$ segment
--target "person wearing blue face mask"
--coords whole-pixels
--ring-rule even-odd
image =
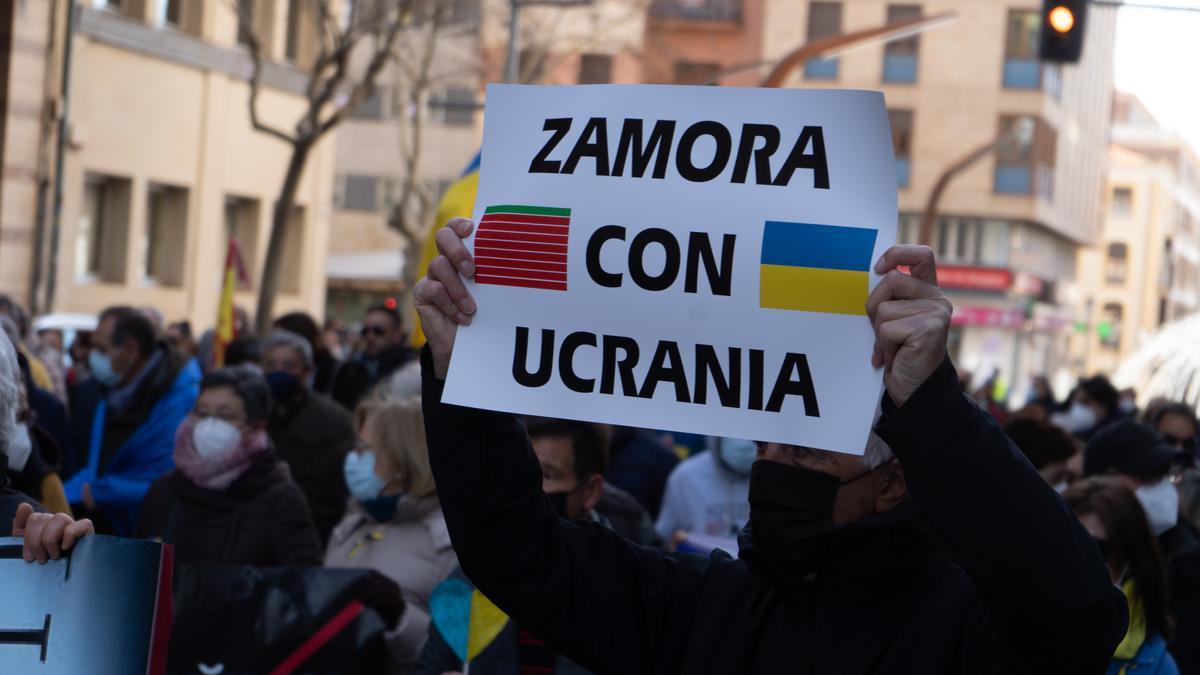
[[[331,531],[343,515],[348,494],[345,482],[341,480],[343,460],[356,443],[356,436],[350,415],[330,399],[311,390],[314,359],[310,343],[300,335],[284,330],[275,330],[263,340],[261,366],[274,402],[267,430],[281,458],[290,468],[294,479],[306,496],[322,543],[327,542]]]
[[[88,362],[92,377],[85,389],[81,389],[72,405],[73,444],[82,455],[82,466],[65,482],[65,494],[75,510],[94,519],[98,532],[129,536],[136,525],[141,504],[152,482],[172,469],[175,431],[196,401],[201,373],[197,360],[179,354],[158,339],[153,325],[144,314],[130,307],[113,307],[102,312],[92,339]]]
[[[371,401],[361,404],[356,412],[359,446],[345,456],[343,474],[350,496],[346,515],[333,531],[324,560],[325,567],[372,568],[396,582],[404,594],[405,608],[396,627],[388,633],[388,673],[410,672],[427,637],[430,619],[429,601],[434,588],[458,566],[440,508],[426,450],[420,398],[411,398],[397,401]]]
[[[685,532],[725,540],[728,552],[736,553],[736,535],[745,525],[749,517],[748,499],[751,469],[756,457],[757,447],[753,441],[728,438],[710,438],[707,450],[680,463],[668,478],[661,511],[656,523],[656,529],[664,541],[678,543]]]

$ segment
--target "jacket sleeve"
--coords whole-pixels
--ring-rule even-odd
[[[708,562],[697,556],[665,554],[655,549],[636,546],[596,523],[560,521],[541,489],[541,472],[523,427],[513,415],[452,406],[441,402],[443,384],[432,377],[432,365],[427,349],[422,353],[424,414],[431,464],[452,542],[465,575],[498,607],[563,655],[598,673],[677,673]]]
[[[952,556],[980,589],[990,617],[994,658],[1021,663],[1046,663],[1046,673],[1103,672],[1116,646],[1124,634],[1127,615],[1124,597],[1110,582],[1108,571],[1093,541],[1061,497],[1042,478],[1010,441],[995,421],[961,392],[953,365],[948,358],[899,410],[885,393],[883,415],[875,431],[890,445],[902,466],[910,495],[946,544]]]
[[[443,675],[443,673],[461,671],[463,664],[437,628],[435,623],[430,622],[428,638],[421,651],[418,662],[412,675]]]
[[[294,566],[298,567],[321,566],[323,558],[322,550],[315,526],[304,495],[294,483],[289,483],[279,490],[277,516],[273,520],[271,531],[273,556],[279,566]]]

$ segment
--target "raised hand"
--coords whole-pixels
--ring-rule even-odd
[[[455,218],[435,234],[439,255],[431,261],[425,278],[419,281],[414,290],[414,303],[433,358],[435,377],[445,379],[458,325],[469,325],[476,310],[475,301],[466,288],[463,279],[473,277],[475,270],[474,260],[463,241],[473,231],[473,223],[465,218]]]
[[[945,358],[952,306],[937,284],[935,260],[932,249],[924,246],[898,245],[887,250],[876,264],[875,272],[885,275],[867,299],[867,311],[876,333],[872,362],[875,367],[885,367],[885,384],[889,395],[897,406],[901,406],[939,366]],[[899,272],[899,266],[909,266],[910,274]]]

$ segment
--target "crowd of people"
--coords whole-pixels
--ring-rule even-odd
[[[1040,377],[1026,405],[1010,412],[986,385],[972,392],[945,354],[949,311],[924,248],[896,247],[880,262],[885,278],[867,304],[878,331],[877,364],[886,367],[882,413],[866,447],[843,454],[792,446],[479,411],[442,404],[441,390],[455,331],[477,309],[462,280],[474,269],[462,241],[472,226],[458,219],[438,236],[440,255],[415,293],[429,345],[416,352],[395,306],[371,306],[351,333],[298,312],[280,316],[267,335],[252,336],[244,313],[229,346],[139,306],[109,307],[68,345],[57,331],[37,332],[18,302],[0,297],[0,535],[24,536],[26,561],[60,557],[91,532],[172,543],[177,564],[374,570],[373,604],[387,627],[387,673],[797,673],[1200,672],[1200,483],[1195,412],[1178,402],[1155,400],[1138,409],[1134,392],[1119,392],[1103,375],[1082,380],[1064,401]],[[510,619],[469,662],[452,643],[469,628],[437,614],[436,596],[449,586],[482,593]]]

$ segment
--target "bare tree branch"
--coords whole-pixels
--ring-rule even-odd
[[[247,3],[237,0],[233,0],[238,19],[239,29],[242,33],[250,53],[252,65],[252,71],[249,80],[249,114],[252,127],[261,132],[270,135],[290,144],[294,144],[296,139],[285,132],[262,122],[259,118],[257,112],[257,101],[259,93],[262,66],[261,47]]]
[[[353,86],[347,103],[339,108],[324,121],[315,126],[318,138],[338,124],[360,104],[374,94],[378,75],[390,59],[393,52],[396,40],[409,12],[398,9],[389,19],[384,39],[380,42],[377,36],[375,50],[362,77]],[[320,107],[314,106],[312,110],[319,113]],[[404,3],[404,7],[411,6],[411,3]]]

